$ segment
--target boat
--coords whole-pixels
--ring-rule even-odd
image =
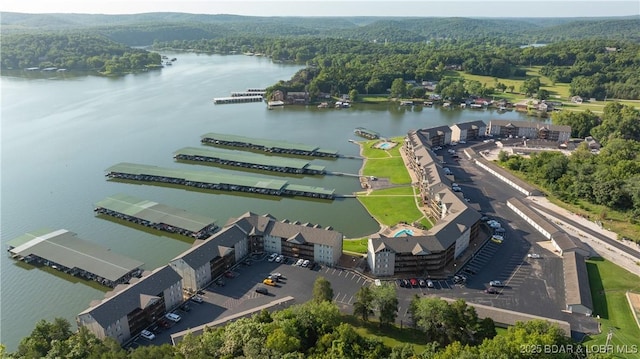
[[[327,102],[323,102],[321,103],[316,107],[319,108],[328,108],[328,106],[329,106]]]

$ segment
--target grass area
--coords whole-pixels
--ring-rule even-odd
[[[359,95],[357,100],[358,102],[379,103],[384,102],[388,102],[390,98],[388,94],[379,94],[375,95],[371,94],[373,95]]]
[[[614,101],[640,109],[640,101],[634,100],[620,100],[612,99],[607,101],[585,102],[581,104],[576,104],[569,102],[570,96],[570,84],[566,83],[555,83],[545,76],[540,74],[541,66],[526,67],[527,77],[538,77],[541,83],[541,88],[550,92],[550,100],[563,101],[563,110],[578,111],[584,111],[588,109],[595,113],[601,113],[606,103]],[[518,92],[525,79],[517,79],[497,78],[497,82],[501,82],[507,86],[514,86],[514,92],[497,93],[490,97],[505,99],[513,103],[528,99],[524,94]],[[496,83],[496,78],[489,76],[473,75],[465,73],[462,71],[448,71],[446,76],[461,77],[467,80],[474,80],[486,85],[488,87],[494,87]]]
[[[584,341],[587,346],[605,344],[609,330],[613,330],[613,336],[610,345],[617,346],[627,345],[628,348],[633,345],[640,347],[640,330],[633,319],[631,309],[624,294],[628,290],[640,292],[640,278],[619,267],[611,262],[599,259],[587,260],[587,268],[589,276],[589,280],[594,307],[594,316],[599,314],[602,334],[591,336]]]
[[[411,187],[401,187],[399,188],[392,188],[373,191],[368,195],[358,195],[358,198],[377,221],[385,225],[392,226],[400,222],[412,223],[424,216],[422,212],[417,208]],[[406,194],[401,193],[406,191]]]
[[[376,149],[372,147],[379,140],[359,142],[362,148],[362,155],[367,159],[361,174],[368,176],[374,176],[380,178],[389,178],[390,182],[394,184],[411,184],[411,179],[400,154],[400,144],[389,150]],[[396,137],[391,139],[392,141],[402,143],[404,137]]]
[[[343,242],[343,251],[352,252],[354,253],[365,254],[367,253],[368,238],[361,238],[359,239],[345,239]]]
[[[401,328],[395,325],[380,328],[379,323],[373,320],[365,322],[351,315],[343,315],[343,321],[354,326],[357,333],[365,337],[374,338],[382,341],[386,346],[393,347],[405,344],[409,344],[413,345],[416,353],[422,353],[426,348],[426,338],[424,334],[418,330],[408,327]]]

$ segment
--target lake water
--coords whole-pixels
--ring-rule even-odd
[[[329,225],[349,237],[365,236],[378,230],[378,226],[356,199],[339,199],[332,201],[258,197],[201,192],[172,188],[105,181],[105,169],[119,162],[129,162],[195,170],[236,172],[232,170],[173,162],[173,152],[183,147],[198,146],[202,133],[216,132],[305,143],[337,150],[344,155],[358,155],[358,147],[347,140],[356,138],[352,131],[357,127],[365,127],[386,136],[405,135],[410,129],[494,118],[521,120],[526,118],[519,114],[469,110],[465,111],[391,105],[355,105],[349,109],[318,109],[314,107],[289,107],[268,111],[264,103],[214,105],[211,98],[229,96],[230,92],[268,86],[291,77],[300,67],[273,63],[261,57],[204,55],[176,53],[167,55],[178,58],[174,65],[161,71],[111,78],[51,74],[47,79],[41,74],[26,78],[3,75],[1,79],[1,245],[5,249],[8,240],[38,228],[68,229],[84,239],[90,240],[145,263],[145,270],[163,265],[190,246],[190,242],[157,235],[95,217],[93,213],[94,204],[111,194],[124,193],[213,217],[222,225],[230,218],[251,211],[259,214],[270,213],[277,218]],[[22,337],[29,334],[38,320],[63,317],[74,323],[76,314],[88,307],[90,301],[102,298],[107,289],[60,274],[54,270],[36,268],[11,260],[6,252],[1,256],[0,341],[13,353]],[[290,182],[336,189],[336,193],[347,194],[360,189],[357,178],[333,176],[315,177],[278,177]],[[330,171],[357,173],[362,163],[356,159],[312,160]]]

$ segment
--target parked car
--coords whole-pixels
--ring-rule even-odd
[[[462,275],[454,275],[453,279],[454,283],[459,284],[466,282],[467,279],[466,276]]]
[[[309,266],[310,262],[311,261],[307,259],[303,261],[301,266],[306,268],[307,267]]]
[[[304,261],[304,259],[300,258],[300,260],[299,258],[295,264],[297,266],[301,266]]]
[[[220,279],[216,280],[215,284],[218,286],[224,286],[225,284],[224,280],[222,278],[218,278]]]
[[[276,284],[276,283],[273,279],[267,278],[263,280],[263,284],[269,285],[271,286],[275,286]]]
[[[529,255],[528,253],[528,258],[535,259],[540,259],[541,257],[541,255],[536,253],[530,253]]]
[[[204,301],[204,300],[201,296],[197,295],[191,298],[192,301],[198,303],[203,303]]]
[[[490,287],[484,290],[484,292],[488,294],[499,294],[499,290],[493,287]]]
[[[494,229],[494,233],[497,234],[503,235],[506,231],[504,228],[500,227],[501,228],[496,228]]]
[[[277,258],[278,254],[276,253],[272,253],[268,258],[267,260],[270,262],[272,262]]]
[[[275,279],[279,280],[283,278],[281,273],[278,272],[270,274],[270,276],[274,277]]]
[[[402,279],[398,279],[397,278],[396,283],[399,287],[404,287],[404,283]]]
[[[234,276],[232,272],[231,271],[227,271],[224,273],[224,277],[229,278],[234,278]]]
[[[456,186],[457,187],[452,187],[452,190],[455,192],[461,192],[462,190],[461,188]]]
[[[495,287],[504,287],[504,285],[501,281],[497,280],[493,280],[489,282],[490,286]]]
[[[280,263],[283,261],[284,257],[285,256],[279,255],[275,258],[275,262]]]
[[[269,294],[268,289],[264,287],[259,287],[255,289],[255,292],[265,295]]]
[[[403,285],[404,283],[403,287],[410,287],[411,285],[409,281],[410,280],[404,279],[402,279]]]
[[[430,288],[434,288],[434,283],[433,281],[429,279],[428,281],[427,279],[427,287]]]
[[[146,330],[143,330],[140,334],[140,336],[148,340],[154,340],[155,338],[155,334],[150,331]]]
[[[497,240],[501,242],[504,241],[504,237],[500,235],[494,234],[493,236],[492,234],[492,239],[493,239]]]
[[[498,238],[496,238],[492,236],[491,241],[497,244],[502,244],[503,242],[503,240]]]
[[[177,323],[178,322],[181,320],[181,316],[177,314],[173,313],[167,313],[166,315],[165,313],[165,318],[169,320]]]
[[[409,281],[412,287],[415,287],[419,285],[417,284],[419,284],[417,279],[415,278],[411,278]]]
[[[426,281],[423,279],[419,279],[418,282],[419,286],[422,287],[426,287],[427,285]]]

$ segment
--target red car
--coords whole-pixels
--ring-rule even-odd
[[[232,272],[228,271],[224,273],[224,276],[227,278],[234,278],[234,276]]]
[[[410,281],[411,285],[415,287],[416,285],[417,287],[419,283],[417,279],[416,278],[412,278],[408,281]]]

